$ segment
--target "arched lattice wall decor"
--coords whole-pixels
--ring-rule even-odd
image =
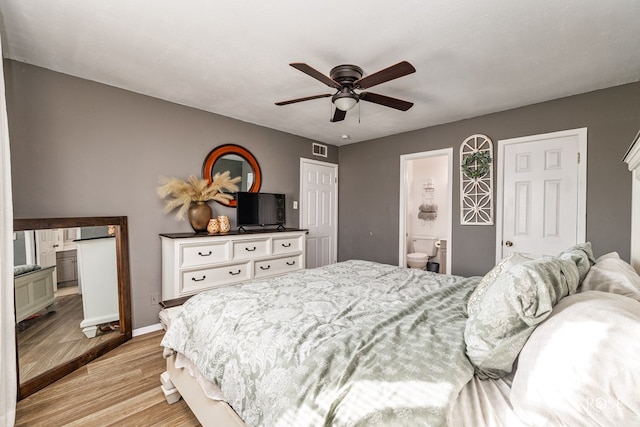
[[[465,139],[460,148],[460,169],[461,225],[493,225],[493,143],[486,135],[476,134]]]

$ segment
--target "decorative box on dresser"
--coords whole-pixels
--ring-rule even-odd
[[[199,292],[217,287],[238,284],[251,279],[279,275],[305,268],[306,230],[287,229],[282,231],[268,230],[249,231],[241,232],[237,231],[216,235],[189,233],[179,233],[161,234],[162,246],[162,301],[171,300],[195,294]]]

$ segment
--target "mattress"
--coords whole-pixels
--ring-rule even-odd
[[[349,261],[315,269],[305,270],[280,277],[201,293],[184,304],[182,313],[173,321],[162,343],[169,352],[175,351],[188,357],[204,377],[224,390],[226,399],[248,425],[316,425],[328,422],[335,426],[378,423],[382,425],[435,425],[444,423],[450,405],[460,390],[473,377],[473,367],[465,356],[464,333],[466,301],[480,279],[445,275],[364,261]]]
[[[211,400],[229,402],[248,426],[446,425],[469,426],[640,425],[640,402],[636,396],[640,377],[640,278],[633,269],[613,253],[592,261],[589,245],[583,245],[546,262],[521,260],[522,268],[501,263],[482,279],[456,277],[360,261],[352,261],[205,293],[184,305],[182,312],[174,317],[163,342],[166,356],[176,354],[176,364],[195,376]],[[508,349],[517,368],[495,379],[480,379],[483,371],[469,363],[465,332],[473,315],[488,309],[489,321],[500,313],[486,296],[498,293],[522,272],[546,272],[541,266],[560,265],[555,275],[528,274],[532,286],[512,288],[501,306],[524,303],[537,318],[519,350]],[[543,282],[555,283],[553,309],[536,303],[552,296]],[[486,336],[492,338],[494,330],[489,329]],[[502,353],[497,363],[505,362]],[[557,292],[566,288],[564,297]]]

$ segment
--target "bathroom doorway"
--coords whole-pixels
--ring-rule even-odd
[[[407,256],[412,250],[412,239],[427,236],[436,236],[441,242],[437,255],[429,261],[440,263],[440,273],[450,274],[451,268],[451,252],[453,181],[453,148],[442,149],[404,155],[400,155],[400,203],[399,226],[399,266],[407,267]]]

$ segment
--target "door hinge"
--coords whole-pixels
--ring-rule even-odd
[[[577,163],[580,164],[581,156],[580,157],[580,152],[578,152],[577,155]]]
[[[337,177],[334,177],[334,183],[338,184],[337,183],[338,181]]]

